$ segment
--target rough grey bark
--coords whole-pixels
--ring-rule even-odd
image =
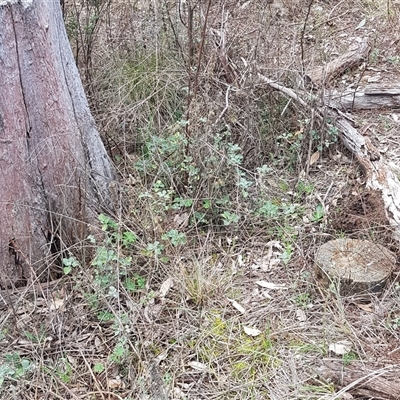
[[[319,368],[318,375],[327,380],[332,381],[342,388],[340,391],[331,397],[333,399],[346,398],[343,395],[347,393],[364,398],[379,399],[399,399],[400,387],[400,375],[397,365],[387,365],[381,368],[377,365],[373,369],[360,362],[353,362],[347,366],[343,366],[343,362],[331,359],[324,360],[324,365]]]
[[[11,0],[0,2],[0,235],[0,271],[3,284],[29,278],[45,270],[46,260],[54,249],[54,242],[72,243],[83,238],[87,232],[87,223],[93,222],[96,211],[105,206],[111,206],[110,184],[113,180],[113,169],[100,138],[90,111],[68,41],[58,0],[36,0],[19,2]]]

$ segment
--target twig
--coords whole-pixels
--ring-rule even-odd
[[[314,110],[315,114],[313,115],[323,122],[327,109],[334,111],[334,113],[353,123],[355,123],[354,119],[353,119],[345,113],[335,107],[327,106],[320,106],[315,109],[312,104],[308,103],[293,90],[284,86],[277,82],[268,78],[264,74],[258,73],[259,78],[273,88],[280,91],[296,101],[305,108],[310,111]]]
[[[291,89],[288,88],[268,78],[260,73],[258,73],[259,78],[273,88],[277,89],[278,90],[297,101],[298,102],[304,107],[309,109],[312,107],[308,104]]]
[[[312,109],[311,112],[311,118],[309,130],[309,142],[307,158],[306,170],[306,174],[309,175],[309,171],[310,165],[311,155],[313,140],[312,133],[314,126],[314,109]]]
[[[331,190],[334,185],[334,183],[336,182],[332,181],[324,196],[323,201],[324,201],[324,203],[327,198]]]
[[[225,106],[216,120],[214,124],[215,125],[219,122],[225,113],[229,106],[229,93],[232,87],[229,85],[226,92],[225,97]]]
[[[94,374],[90,365],[86,359],[84,355],[82,350],[80,348],[80,353],[92,377],[93,381],[95,385],[98,390],[98,392],[101,396],[103,400],[105,399],[104,394],[102,391],[102,389],[99,384]]]
[[[312,5],[314,1],[315,0],[309,0],[309,2],[307,10],[307,14],[304,21],[303,27],[301,31],[300,43],[301,51],[301,67],[302,79],[305,75],[304,56],[304,40],[305,32],[308,21],[310,14]]]
[[[198,87],[198,82],[201,66],[201,62],[204,50],[204,47],[206,39],[206,29],[208,25],[208,19],[211,5],[212,1],[210,0],[209,0],[207,4],[206,13],[204,18],[204,22],[202,27],[201,38],[200,48],[199,50],[197,67],[194,82],[194,91],[193,96],[196,97],[196,95]]]
[[[119,400],[123,400],[125,399],[114,392],[106,391],[93,391],[81,395],[80,399],[82,399],[88,396],[92,396],[98,394],[103,395],[101,396],[107,395],[116,397]]]

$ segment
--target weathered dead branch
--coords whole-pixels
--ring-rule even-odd
[[[312,82],[312,84],[318,87],[327,83],[340,75],[347,70],[358,66],[367,58],[370,50],[370,47],[366,38],[356,38],[354,42],[350,47],[348,51],[325,65],[309,71],[307,74],[308,79]]]
[[[372,110],[386,108],[400,108],[400,83],[385,83],[383,82],[366,84],[340,91],[333,89],[329,90],[325,90],[323,97],[324,104],[342,110]],[[325,65],[311,70],[307,73],[306,78],[311,82],[314,87],[328,86],[331,81],[342,74],[347,70],[360,66],[367,59],[370,48],[366,38],[357,38],[347,52]]]

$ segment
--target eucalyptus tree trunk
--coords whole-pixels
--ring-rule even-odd
[[[112,205],[111,187],[114,183],[113,169],[91,115],[67,37],[60,7],[59,0],[0,0],[0,277],[2,286],[34,278],[45,272],[55,252],[84,238],[98,211]]]

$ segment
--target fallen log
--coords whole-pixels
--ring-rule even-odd
[[[372,83],[351,88],[341,91],[334,89],[330,90],[326,89],[323,98],[324,104],[344,111],[349,110],[362,110],[389,109],[400,108],[400,83]],[[356,38],[347,52],[321,67],[314,68],[306,73],[306,80],[311,83],[314,88],[328,87],[330,82],[341,75],[346,71],[353,69],[361,65],[368,57],[370,47],[366,38]],[[369,79],[375,80],[374,76]]]
[[[371,142],[369,138],[362,136],[348,121],[343,118],[337,118],[336,123],[340,131],[343,143],[355,156],[362,170],[365,177],[365,185],[368,189],[375,190],[381,193],[387,219],[390,225],[393,227],[396,240],[400,242],[400,182],[397,176],[394,172],[388,165],[384,158]]]
[[[358,66],[367,59],[370,49],[370,47],[366,38],[356,38],[346,53],[329,62],[324,66],[315,68],[307,72],[306,76],[314,86],[318,87],[327,85],[331,80],[341,75],[346,71]]]
[[[354,394],[362,394],[370,396],[371,398],[396,399],[400,399],[400,381],[399,366],[395,365],[379,369],[371,370],[357,363],[351,364],[345,367],[342,362],[331,360],[326,362],[319,369],[319,375],[325,379],[333,382],[341,389],[338,393],[330,399],[340,399],[343,394],[347,392]]]
[[[339,135],[343,143],[354,155],[365,177],[365,186],[369,189],[377,191],[381,194],[382,199],[385,209],[385,215],[394,232],[395,239],[400,242],[400,182],[397,176],[388,165],[384,158],[368,138],[361,135],[351,123],[351,118],[337,108],[324,105],[319,106],[307,103],[300,94],[278,82],[272,80],[259,73],[258,75],[260,79],[271,87],[282,92],[312,113],[322,122],[330,119],[330,125],[334,125],[338,129]]]
[[[342,92],[335,90],[328,91],[324,96],[324,103],[330,107],[344,111],[355,110],[366,110],[389,109],[395,109],[400,108],[400,83],[389,84],[385,83],[375,84],[377,83],[354,89],[348,89]]]

